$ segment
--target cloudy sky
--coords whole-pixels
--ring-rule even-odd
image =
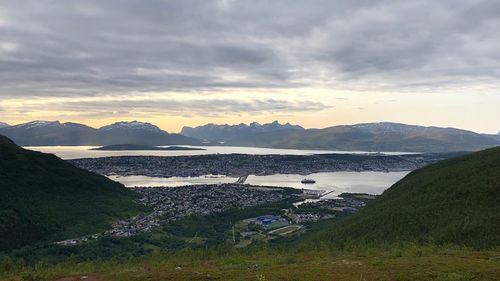
[[[500,1],[474,0],[409,1],[261,0],[209,0],[147,1],[117,0],[45,1],[1,0],[0,5],[0,120],[13,124],[36,119],[82,122],[96,127],[118,120],[140,120],[152,122],[169,131],[178,131],[182,125],[197,125],[207,123],[269,122],[275,119],[315,127],[364,122],[390,121],[427,125],[451,126],[492,133],[500,129]]]

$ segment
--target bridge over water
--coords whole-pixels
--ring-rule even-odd
[[[240,177],[239,178],[235,183],[238,184],[244,184],[247,179],[249,175],[248,174]]]

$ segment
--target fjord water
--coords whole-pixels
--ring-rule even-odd
[[[316,173],[305,176],[296,174],[280,174],[264,176],[256,176],[252,175],[248,177],[246,183],[254,185],[269,186],[278,186],[319,190],[323,190],[328,192],[332,191],[326,198],[335,196],[345,192],[356,193],[380,194],[385,190],[408,174],[410,172],[381,172],[365,171],[361,172],[341,171],[339,172],[330,172]],[[300,182],[305,178],[316,180],[315,184],[304,184]]]
[[[168,178],[160,177],[152,177],[139,175],[129,176],[121,176],[111,175],[107,177],[111,179],[111,180],[119,182],[123,184],[128,187],[138,187],[136,186],[145,187],[177,187],[191,185],[211,184],[226,183],[234,183],[238,178],[222,176],[214,176],[186,177],[172,177]]]
[[[309,150],[287,149],[276,149],[268,148],[246,147],[224,146],[196,146],[181,145],[185,147],[201,148],[206,150],[184,150],[170,151],[160,150],[156,151],[152,150],[116,151],[107,151],[91,150],[97,146],[28,146],[23,148],[53,154],[63,159],[96,158],[100,157],[121,156],[182,156],[197,155],[220,154],[239,154],[262,155],[278,154],[279,155],[300,155],[323,154],[329,153],[352,154],[365,154],[374,152],[358,151],[345,151],[323,150]],[[389,155],[395,155],[412,154],[403,152],[380,152]]]
[[[281,174],[262,176],[250,175],[244,183],[255,185],[288,187],[332,191],[328,197],[333,197],[344,192],[355,192],[375,194],[379,194],[405,176],[409,172],[376,172],[366,171],[364,172],[330,172],[310,174],[306,176],[297,174]],[[139,150],[133,151],[107,151],[91,150],[97,146],[36,146],[24,148],[54,154],[63,159],[93,158],[117,156],[179,156],[221,154],[234,154],[267,155],[271,154],[290,155],[305,155],[330,153],[353,154],[365,154],[371,152],[361,151],[337,151],[315,150],[279,149],[248,147],[220,146],[196,146],[206,150],[153,151],[149,150],[143,151]],[[133,176],[109,176],[110,179],[117,181],[128,187],[143,186],[157,187],[161,186],[172,187],[191,185],[227,183],[235,183],[238,178],[225,176],[175,177],[165,178],[137,175]],[[315,179],[316,184],[302,184],[301,180],[305,178]],[[381,152],[388,155],[401,155],[410,153],[396,152]],[[194,146],[182,145],[187,148]]]
[[[316,190],[333,191],[325,198],[332,198],[344,192],[366,193],[373,194],[380,194],[392,185],[408,174],[410,172],[376,172],[367,171],[363,172],[336,172],[316,173],[305,176],[296,174],[280,174],[264,176],[260,176],[250,175],[244,183],[254,185],[288,187],[310,189]],[[165,178],[142,176],[108,176],[113,180],[120,182],[126,186],[130,187],[141,186],[158,187],[162,186],[169,187],[174,187],[190,185],[228,183],[233,183],[238,179],[234,177],[219,176],[183,177],[177,177]],[[315,179],[316,183],[312,184],[302,184],[301,180],[305,178]]]

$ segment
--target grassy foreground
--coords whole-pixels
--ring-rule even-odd
[[[48,267],[39,264],[34,268],[16,268],[0,277],[0,281],[81,280],[83,275],[88,280],[114,281],[143,280],[254,280],[258,281],[269,280],[434,280],[452,281],[473,280],[500,280],[500,249],[488,251],[476,251],[448,246],[416,246],[412,244],[371,248],[356,248],[340,250],[333,249],[326,246],[322,248],[297,251],[260,248],[238,250],[226,248],[203,250],[186,249],[174,252],[158,252],[147,256],[119,261],[92,261],[81,263],[75,263],[70,260],[59,265]]]

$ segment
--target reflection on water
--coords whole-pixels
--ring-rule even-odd
[[[317,182],[314,184],[302,184],[301,181],[304,177],[303,175],[293,174],[288,175],[280,174],[265,176],[260,176],[250,175],[247,179],[245,183],[255,185],[288,187],[318,190],[334,191],[325,197],[328,198],[334,198],[338,195],[344,192],[352,192],[361,193],[380,194],[386,189],[409,173],[407,172],[391,172],[387,173],[381,172],[329,172],[325,173],[317,173],[308,175],[307,178],[313,179]],[[120,182],[126,186],[130,187],[139,186],[149,186],[153,187],[164,186],[174,187],[179,186],[205,184],[230,183],[236,182],[237,178],[221,176],[221,177],[204,176],[198,177],[182,177],[162,178],[143,176],[108,176],[113,180]]]
[[[134,187],[138,186],[145,187],[159,187],[163,186],[170,187],[174,187],[190,185],[212,184],[225,183],[232,183],[236,182],[237,178],[222,176],[212,177],[214,176],[188,177],[180,177],[162,178],[158,177],[138,176],[107,176],[113,180],[121,183],[128,187]]]
[[[313,179],[317,182],[313,184],[302,184],[301,181],[305,176],[295,174],[287,175],[280,174],[267,176],[249,176],[246,183],[257,185],[282,186],[288,187],[309,189],[330,191],[334,191],[325,197],[328,198],[334,198],[338,195],[344,192],[359,193],[380,194],[392,185],[408,174],[410,172],[391,172],[387,173],[381,172],[373,172],[367,171],[365,172],[338,172],[316,173],[308,175],[307,178]]]
[[[355,151],[311,150],[283,149],[260,148],[252,147],[217,146],[196,146],[196,148],[202,148],[206,150],[187,150],[169,151],[165,150],[161,151],[153,151],[149,150],[145,151],[108,151],[90,150],[98,147],[94,146],[27,146],[26,149],[27,149],[54,154],[63,159],[93,158],[115,156],[179,156],[196,155],[219,154],[231,154],[235,153],[239,154],[262,155],[276,154],[287,155],[299,155],[322,154],[329,153],[360,154],[369,153],[362,151]],[[409,153],[395,152],[384,152],[384,154],[399,155]],[[185,147],[193,147],[195,146],[182,145]]]

